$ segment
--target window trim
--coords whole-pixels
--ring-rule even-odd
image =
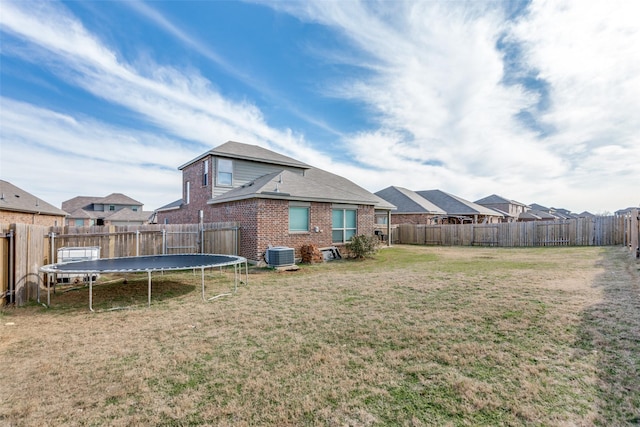
[[[202,184],[204,187],[208,186],[209,176],[209,160],[207,159],[206,158],[203,162],[203,176],[202,174],[203,179]]]

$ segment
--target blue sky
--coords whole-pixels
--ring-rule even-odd
[[[56,205],[75,196],[104,196],[117,191],[138,199],[149,211],[180,198],[181,184],[179,165],[229,140],[259,145],[346,177],[373,192],[391,185],[417,190],[440,189],[472,201],[494,193],[521,202],[599,213],[640,205],[640,24],[639,1],[507,1],[503,2],[423,1],[149,1],[46,2],[1,0],[0,17],[0,177]]]

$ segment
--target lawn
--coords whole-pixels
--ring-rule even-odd
[[[400,246],[381,250],[373,259],[304,265],[296,273],[254,269],[235,295],[204,303],[201,298],[200,275],[189,272],[154,275],[151,307],[146,306],[147,275],[102,277],[94,292],[94,314],[87,310],[87,288],[55,292],[51,309],[38,305],[0,310],[0,360],[4,361],[0,386],[0,425],[98,425],[361,426],[632,425],[640,423],[640,273],[637,264],[623,247],[540,248],[514,249]],[[207,292],[211,295],[229,290],[229,272],[207,271]]]

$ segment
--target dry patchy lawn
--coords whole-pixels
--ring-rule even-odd
[[[51,309],[37,305],[0,312],[0,358],[3,368],[0,384],[0,425],[122,425],[234,425],[411,426],[444,425],[630,425],[640,423],[640,283],[638,266],[622,248],[564,248],[506,249],[399,246],[381,251],[376,258],[360,262],[344,261],[304,267],[294,274],[255,270],[236,295],[205,303],[200,299],[200,276],[189,273],[155,275],[152,307],[146,308],[146,275],[128,277],[125,285],[118,279],[94,289],[95,314],[87,311],[87,289],[54,294]],[[214,270],[207,274],[208,293],[228,290],[229,278]],[[110,306],[135,305],[134,309],[110,311]]]

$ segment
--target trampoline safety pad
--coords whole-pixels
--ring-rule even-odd
[[[248,264],[246,258],[232,255],[210,254],[176,254],[174,255],[161,255],[111,258],[77,261],[45,265],[39,268],[42,273],[65,274],[86,274],[89,278],[89,309],[93,312],[92,301],[93,275],[103,273],[124,273],[147,272],[148,276],[148,306],[151,302],[151,272],[201,269],[202,285],[202,299],[207,301],[235,293],[242,275],[242,266],[244,265],[245,284],[248,283]],[[204,270],[208,268],[221,267],[234,266],[234,287],[231,293],[220,294],[209,298],[205,298],[205,289]],[[50,305],[50,287],[48,287],[47,300],[47,305]]]

